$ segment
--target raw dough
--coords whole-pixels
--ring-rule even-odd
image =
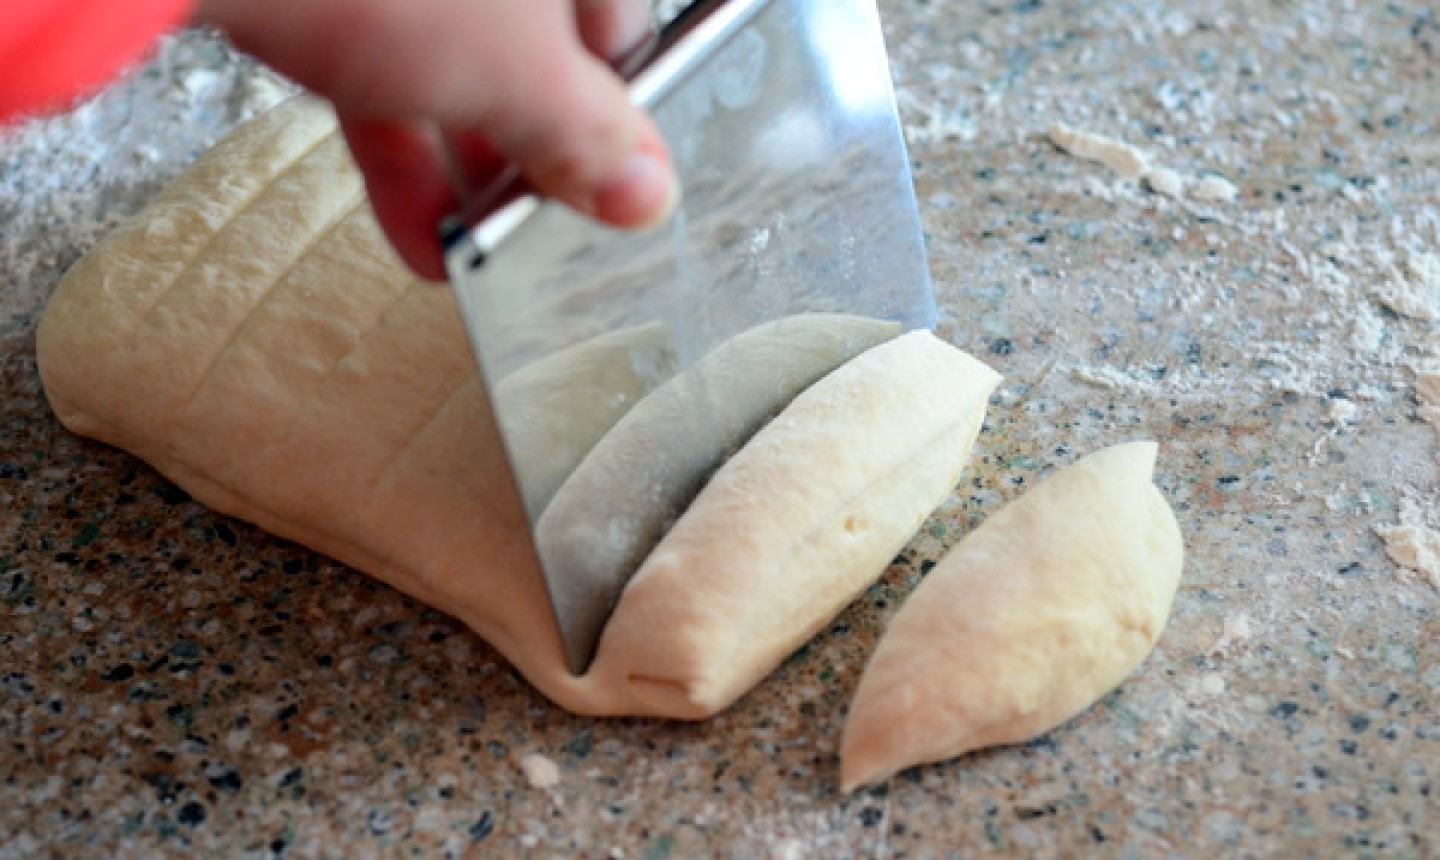
[[[1436,588],[1440,588],[1440,533],[1426,526],[1420,506],[1413,499],[1403,499],[1400,506],[1399,521],[1396,525],[1375,527],[1375,532],[1383,540],[1387,555],[1397,564],[1422,575]]]
[[[1145,180],[1149,187],[1157,193],[1171,197],[1179,197],[1184,193],[1186,186],[1186,178],[1172,168],[1158,167],[1149,170],[1145,175]]]
[[[655,711],[698,718],[723,708],[809,638],[874,580],[956,483],[982,423],[986,401],[1001,378],[985,364],[919,330],[873,348],[804,392],[721,468],[632,579],[615,614],[600,643],[597,665],[624,664],[629,691]]]
[[[561,780],[560,770],[556,762],[540,753],[529,753],[520,758],[519,766],[528,783],[532,788],[544,790],[552,789],[558,786]]]
[[[1100,163],[1128,180],[1143,180],[1157,193],[1176,198],[1187,192],[1196,201],[1225,203],[1234,201],[1239,193],[1237,187],[1222,176],[1211,175],[1193,181],[1173,169],[1152,163],[1141,150],[1123,141],[1073,128],[1062,122],[1056,122],[1049,129],[1048,136],[1054,144],[1072,156]]]
[[[1066,152],[1077,157],[1098,162],[1129,180],[1139,180],[1151,169],[1145,154],[1132,145],[1115,139],[1073,128],[1062,122],[1055,122],[1047,132],[1051,141]]]
[[[900,324],[842,314],[803,314],[763,324],[723,342],[690,370],[659,387],[620,419],[612,432],[602,438],[563,484],[536,525],[537,550],[548,574],[564,584],[551,592],[572,636],[566,642],[567,665],[578,674],[588,663],[603,626],[628,579],[722,461],[805,388],[861,352],[900,334]]]
[[[495,397],[506,443],[521,475],[521,493],[531,523],[539,517],[559,487],[611,427],[653,389],[675,375],[676,355],[661,323],[653,322],[592,338],[522,367],[496,385]]]
[[[1375,291],[1376,298],[1386,307],[1403,316],[1418,320],[1429,321],[1440,320],[1440,257],[1430,253],[1411,249],[1404,252],[1396,263],[1387,253],[1384,265],[1390,275]]]
[[[1238,195],[1238,188],[1225,177],[1214,175],[1209,175],[1200,179],[1192,186],[1190,194],[1196,200],[1206,202],[1228,203],[1234,201]]]
[[[978,425],[993,372],[927,335],[913,335],[868,352],[815,385],[718,474],[623,598],[589,675],[578,679],[565,672],[559,639],[532,552],[519,496],[511,482],[450,290],[410,278],[394,261],[376,227],[328,110],[297,99],[240,128],[66,274],[37,332],[40,370],[51,404],[68,428],[132,451],[208,505],[339,559],[459,618],[497,648],[548,697],[575,712],[698,717],[727,706],[876,574],[949,488],[970,447],[962,428]],[[854,551],[818,538],[841,530],[847,506],[874,519]],[[735,614],[736,643],[688,616],[717,614],[713,598]],[[649,678],[696,680],[697,698],[656,694]],[[761,475],[764,487],[743,499],[726,490]],[[933,473],[891,472],[899,463],[934,460]],[[672,562],[699,548],[709,555],[678,567]],[[761,569],[756,562],[786,559],[782,567]]]
[[[1153,442],[1135,442],[1102,450],[1053,475],[1026,496],[1002,509],[959,543],[923,581],[896,616],[864,671],[846,724],[842,748],[842,782],[847,791],[916,764],[948,759],[978,748],[1032,739],[1073,717],[1121,682],[1151,651],[1165,624],[1182,569],[1182,539],[1172,511],[1151,480],[1157,447]]]

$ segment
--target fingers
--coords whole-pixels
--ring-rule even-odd
[[[648,227],[666,218],[679,193],[665,145],[650,118],[630,103],[626,86],[581,40],[600,46],[622,41],[636,26],[635,0],[584,0],[584,11],[577,11],[574,0],[418,0],[298,0],[277,4],[259,4],[244,0],[205,0],[203,11],[261,59],[331,99],[342,114],[358,121],[425,122],[483,133],[506,159],[517,163],[532,187],[590,216],[620,227]]]
[[[342,128],[352,154],[364,177],[369,198],[379,224],[404,262],[420,276],[434,280],[444,280],[446,275],[437,232],[440,219],[456,211],[457,204],[434,137],[409,124],[380,121],[342,120]]]
[[[640,42],[650,29],[651,19],[648,1],[644,0],[574,0],[576,18],[581,40],[590,53],[607,60],[615,60]]]
[[[491,76],[507,84],[493,89],[470,125],[482,129],[502,153],[519,166],[527,180],[541,192],[599,220],[622,227],[645,227],[658,222],[671,213],[678,191],[668,154],[657,129],[643,111],[631,104],[625,84],[581,42],[568,0],[530,4],[510,22],[506,50],[491,57]],[[629,6],[612,0],[607,6],[592,1],[587,19],[593,29],[602,22],[611,29],[607,35],[592,31],[592,38],[618,38],[624,35],[623,9]]]

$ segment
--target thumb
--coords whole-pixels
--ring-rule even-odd
[[[580,43],[568,3],[561,3],[553,13],[561,20],[550,26],[546,14],[532,14],[525,23],[517,21],[509,49],[489,59],[501,67],[493,74],[506,85],[494,87],[472,126],[490,139],[502,155],[517,165],[531,186],[585,214],[612,225],[633,228],[652,226],[668,216],[678,200],[678,185],[664,141],[650,118],[630,101],[628,89],[619,77]]]
[[[275,67],[332,100],[343,114],[357,121],[437,123],[451,133],[477,134],[489,140],[506,160],[516,163],[531,186],[587,215],[619,227],[647,227],[664,219],[677,202],[678,187],[666,148],[653,122],[629,100],[628,88],[605,63],[591,54],[582,42],[581,25],[594,20],[577,21],[574,0],[412,0],[308,0],[275,4],[238,0],[202,0],[203,17],[224,27],[239,44]]]

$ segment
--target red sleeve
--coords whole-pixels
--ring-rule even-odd
[[[139,59],[159,35],[184,23],[195,0],[0,0],[0,123],[21,116],[59,109],[77,98],[91,93]]]

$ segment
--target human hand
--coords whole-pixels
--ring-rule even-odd
[[[350,148],[363,174],[378,221],[405,262],[420,275],[440,280],[445,274],[435,227],[458,207],[435,130],[461,142],[470,179],[480,185],[514,162],[530,186],[584,214],[614,226],[640,228],[660,222],[674,206],[679,192],[665,144],[652,121],[630,102],[626,86],[601,58],[621,54],[644,34],[649,20],[647,0],[287,0],[282,3],[258,3],[253,0],[200,0],[199,18],[223,28],[238,46],[334,103]]]

